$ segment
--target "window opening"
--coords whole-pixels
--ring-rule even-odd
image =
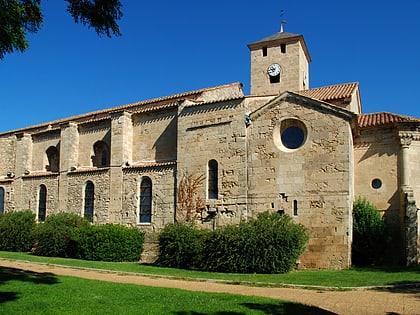
[[[104,142],[103,141],[99,141],[94,144],[94,148],[93,165],[97,167],[105,167],[109,166],[110,162],[110,158],[109,149],[108,145]]]
[[[285,128],[281,134],[281,139],[284,146],[289,149],[296,149],[302,146],[304,141],[305,137],[304,131],[298,126],[292,126]]]
[[[48,148],[46,152],[48,161],[48,165],[46,166],[46,170],[49,171],[54,172],[58,172],[59,170],[59,151],[56,147],[52,146]]]
[[[84,211],[84,218],[88,219],[89,221],[93,222],[94,206],[94,184],[90,181],[89,180],[86,184],[85,189]]]
[[[280,74],[279,74],[275,76],[270,76],[270,83],[279,83],[280,81]]]
[[[142,180],[140,187],[140,205],[139,222],[142,223],[151,223],[152,211],[152,182],[150,178],[146,177]]]
[[[286,44],[280,44],[281,53],[286,53]]]
[[[297,200],[294,200],[293,203],[293,214],[294,216],[298,216],[298,205]]]
[[[41,222],[45,221],[46,215],[46,211],[47,193],[47,189],[45,185],[41,185],[39,191],[38,213],[38,221]]]
[[[380,179],[376,178],[377,179],[373,179],[371,183],[372,188],[376,189],[380,189],[382,186],[382,181]]]
[[[4,205],[5,195],[5,191],[3,187],[0,187],[0,213],[4,213]]]
[[[262,48],[262,54],[264,57],[267,56],[267,47],[265,46],[263,47]]]
[[[208,199],[218,199],[218,162],[215,160],[210,160],[208,163]]]

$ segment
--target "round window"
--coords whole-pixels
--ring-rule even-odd
[[[372,188],[377,189],[381,188],[382,186],[382,181],[379,179],[373,179],[371,183]]]
[[[289,152],[298,149],[303,146],[306,140],[307,136],[307,130],[305,125],[301,121],[294,119],[285,119],[276,126],[274,130],[274,142],[279,149],[283,151]]]
[[[289,149],[296,149],[302,146],[304,141],[305,135],[304,131],[299,127],[297,126],[292,126],[285,128],[281,133],[281,140],[284,146]]]

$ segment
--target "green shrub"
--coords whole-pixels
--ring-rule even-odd
[[[158,240],[159,244],[159,256],[156,264],[167,267],[190,269],[200,267],[202,255],[202,242],[207,231],[199,229],[190,223],[184,222],[182,223],[167,224],[159,234]]]
[[[369,202],[364,198],[359,198],[354,202],[353,211],[353,232],[352,255],[352,260],[354,265],[359,266],[375,265],[383,263],[385,251],[388,242],[388,238],[384,221],[379,212],[374,205]]]
[[[268,212],[260,214],[256,219],[251,219],[247,222],[241,223],[237,226],[232,225],[223,227],[211,232],[202,230],[192,225],[185,223],[167,225],[159,234],[159,246],[160,252],[158,260],[158,264],[169,267],[184,268],[190,269],[194,268],[212,271],[246,273],[256,272],[261,273],[282,273],[287,272],[294,268],[299,257],[303,253],[308,238],[305,230],[301,225],[294,223],[290,217]]]
[[[83,226],[76,231],[75,240],[77,247],[77,257],[81,259],[99,261],[138,261],[143,250],[144,242],[144,233],[137,228],[127,227],[116,224],[104,224],[106,225],[91,226]]]
[[[35,247],[33,251],[34,254],[42,256],[61,257],[75,257],[74,233],[77,228],[90,225],[89,221],[75,214],[67,213],[60,213],[51,215],[46,218],[45,222],[38,224],[34,231]]]
[[[23,211],[16,211],[8,212],[2,215],[0,219],[0,250],[9,251],[16,251],[25,252],[30,251],[33,245],[32,233],[35,227],[35,214],[28,210]]]
[[[205,269],[210,270],[226,272],[286,273],[296,267],[296,262],[305,249],[308,238],[306,231],[301,225],[295,223],[289,216],[265,212],[247,222],[241,223],[238,227],[229,226],[216,230],[213,234],[206,242],[205,250],[206,256],[203,260],[206,264]]]

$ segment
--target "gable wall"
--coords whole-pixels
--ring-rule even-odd
[[[352,153],[351,152],[352,142],[350,126],[348,122],[333,115],[318,110],[287,102],[282,101],[265,111],[253,120],[248,132],[248,216],[254,216],[259,212],[268,211],[283,211],[308,229],[310,238],[307,248],[301,259],[301,268],[330,268],[337,269],[349,267],[350,261],[351,231],[351,208],[353,197]],[[301,148],[291,151],[279,146],[280,131],[279,127],[284,119],[294,119],[303,123],[307,130],[307,140]]]

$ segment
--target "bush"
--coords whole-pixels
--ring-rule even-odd
[[[74,235],[77,228],[90,225],[89,221],[75,214],[67,213],[58,213],[47,217],[44,223],[38,224],[34,231],[35,247],[33,253],[41,256],[64,257],[68,257],[75,258],[75,250]]]
[[[35,227],[35,214],[28,210],[23,211],[16,211],[8,212],[4,214],[0,217],[0,250],[11,251],[16,251],[25,252],[30,251],[33,245],[32,233]]]
[[[379,212],[374,205],[370,203],[364,198],[359,197],[355,202],[353,208],[353,232],[352,255],[352,260],[354,265],[359,266],[375,265],[380,264],[384,261],[384,256],[388,241],[388,238],[384,221]]]
[[[144,233],[136,228],[131,228],[116,224],[104,224],[106,225],[92,226],[83,226],[76,231],[75,237],[75,241],[77,245],[77,258],[88,260],[103,261],[138,261],[143,250],[144,240]]]
[[[286,273],[296,267],[296,262],[305,249],[308,238],[306,231],[301,225],[295,223],[289,216],[265,212],[260,214],[255,218],[251,219],[246,223],[242,223],[237,227],[229,226],[216,230],[211,237],[207,240],[205,249],[206,257],[202,260],[206,262],[205,269],[210,270],[226,272]]]
[[[158,240],[159,244],[159,256],[156,263],[159,265],[167,267],[191,269],[199,267],[201,263],[202,252],[202,242],[207,231],[198,229],[192,223],[183,223],[167,224],[159,234]]]
[[[160,252],[158,260],[158,264],[169,267],[184,268],[197,268],[211,271],[247,273],[253,272],[264,273],[285,273],[294,268],[299,257],[303,253],[308,237],[305,230],[301,225],[294,223],[289,216],[266,212],[259,215],[256,219],[252,219],[248,222],[241,223],[237,226],[232,225],[220,228],[212,232],[201,230],[192,225],[184,223],[166,225],[159,235],[159,244]]]

